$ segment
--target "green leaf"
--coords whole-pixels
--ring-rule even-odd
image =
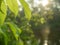
[[[24,42],[20,39],[17,43],[17,45],[24,45]]]
[[[40,19],[41,24],[44,24],[46,21],[42,16]]]
[[[0,35],[1,33],[4,37],[4,41],[5,45],[7,45],[8,41],[8,37],[4,31],[0,28]]]
[[[0,0],[0,8],[1,10],[1,6],[2,0]]]
[[[15,15],[16,17],[18,13],[18,5],[17,0],[6,0],[7,4],[9,8]]]
[[[21,32],[21,31],[14,23],[10,22],[6,23],[8,24],[13,34],[16,39],[17,41],[19,37],[19,35]]]
[[[26,0],[20,0],[20,2],[22,5],[24,9],[25,15],[25,16],[29,21],[31,18],[31,11],[28,4],[24,1]]]
[[[6,17],[6,13],[7,9],[4,1],[2,1],[0,9],[0,27],[4,22]]]
[[[19,42],[19,45],[24,45],[23,41],[21,39]]]

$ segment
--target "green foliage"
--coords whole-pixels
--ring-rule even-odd
[[[6,16],[7,12],[6,14],[7,11],[7,8],[5,2],[3,1],[1,2],[0,13],[0,26],[4,23]]]
[[[3,31],[0,27],[0,33],[3,37],[4,35],[4,45],[7,45],[8,41],[8,37],[4,31],[4,29]],[[3,39],[2,38],[2,40],[3,40]]]
[[[44,26],[45,27],[47,23],[54,29],[56,29],[57,26],[60,30],[60,19],[59,21],[60,17],[59,14],[60,16],[60,8],[58,8],[58,6],[53,7],[55,6],[49,4],[47,7],[40,6],[39,8],[39,5],[37,9],[37,7],[33,7],[32,5],[33,9],[32,14],[30,8],[26,1],[24,0],[19,0],[23,8],[23,10],[19,12],[19,8],[17,0],[0,0],[0,45],[39,45],[39,43],[37,39],[40,38],[40,34],[43,27],[45,30]],[[39,11],[38,10],[37,12],[38,8],[42,9]],[[33,4],[32,2],[31,4]],[[58,0],[57,1],[58,3]],[[45,32],[44,33],[45,35]]]
[[[24,45],[24,42],[21,40],[20,39],[17,43],[17,45]]]
[[[44,18],[42,17],[40,20],[41,23],[44,24],[46,22]]]
[[[18,13],[18,5],[17,0],[6,0],[7,5],[11,11],[15,14],[16,17]]]
[[[9,22],[6,24],[8,24],[13,34],[16,39],[17,41],[19,37],[19,35],[21,32],[21,30],[13,23]]]
[[[18,14],[19,10],[19,9],[17,0],[0,0],[0,41],[1,45],[24,45],[24,42],[20,39],[20,35],[22,32],[22,31],[18,25],[16,25],[16,21],[17,23],[16,18]],[[25,15],[25,19],[26,17],[29,21],[31,18],[31,11],[28,5],[24,0],[20,0],[21,3],[24,9]],[[10,18],[13,17],[15,18]],[[4,42],[4,43],[3,44],[3,42]]]
[[[1,7],[2,0],[0,0],[0,9]]]
[[[25,1],[26,0],[20,0],[20,2],[22,5],[24,9],[25,15],[25,16],[29,21],[31,18],[31,11],[28,5]]]

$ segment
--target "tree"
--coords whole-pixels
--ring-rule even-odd
[[[16,21],[17,20],[15,20],[18,15],[19,9],[18,5],[19,7],[17,0],[5,0],[7,1],[3,0],[0,0],[0,37],[1,35],[0,40],[1,45],[24,45],[23,41],[21,41],[20,36],[22,30],[21,30],[19,26],[18,27],[16,23],[15,25]],[[26,0],[19,0],[23,7],[24,8],[25,18],[29,21],[31,17],[31,11],[28,5],[25,1]],[[13,19],[13,17],[14,17],[14,18]],[[21,42],[21,43],[20,44],[20,42]]]

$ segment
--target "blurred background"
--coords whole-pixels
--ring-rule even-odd
[[[60,45],[60,0],[25,0],[25,1],[29,6],[30,11],[31,9],[31,17],[30,19],[29,13],[30,13],[26,5],[25,3],[22,3],[25,4],[25,5],[23,7],[22,5],[19,1],[20,0],[17,0],[19,6],[17,7],[19,7],[19,11],[17,15],[17,17],[15,17],[13,12],[10,12],[12,11],[8,8],[10,7],[7,7],[7,14],[4,25],[0,28],[0,30],[1,33],[2,32],[2,35],[0,32],[0,40],[0,45]],[[28,16],[24,16],[26,15],[25,12],[26,12]],[[9,25],[6,25],[6,23],[7,21],[8,23],[7,24]],[[18,37],[18,41],[16,40],[17,38]],[[25,6],[27,8],[24,8],[24,7]],[[1,28],[3,31],[3,33],[2,30],[1,32]],[[18,35],[18,33],[19,34],[19,38]],[[9,23],[10,22],[12,23]]]

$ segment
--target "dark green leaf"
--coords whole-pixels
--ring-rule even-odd
[[[4,37],[4,41],[5,45],[7,45],[8,39],[8,38],[5,32],[0,28],[0,35],[1,33]]]
[[[0,0],[0,8],[1,10],[1,6],[2,0]]]

